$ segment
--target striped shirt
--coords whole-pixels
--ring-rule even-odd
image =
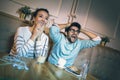
[[[14,43],[12,48],[10,52],[10,54],[15,55],[13,54],[17,54],[19,56],[30,57],[34,57],[35,52],[36,54],[41,53],[39,52],[43,50],[43,48],[46,49],[48,48],[48,44],[49,40],[48,36],[44,33],[43,32],[40,39],[42,40],[38,41],[35,41],[35,42],[30,39],[30,38],[32,34],[30,31],[28,26],[24,27],[20,27],[18,28],[14,38]]]
[[[99,44],[100,44],[101,38],[99,36],[95,38],[92,40],[83,40],[77,39],[74,43],[70,43],[66,37],[61,33],[60,34],[60,29],[55,25],[51,27],[50,28],[50,36],[54,43],[54,45],[51,51],[51,53],[48,59],[49,62],[55,65],[58,65],[58,62],[60,58],[64,58],[62,59],[66,60],[66,62],[65,67],[69,67],[69,66],[73,65],[74,61],[76,58],[78,54],[82,49],[87,48],[93,47]]]

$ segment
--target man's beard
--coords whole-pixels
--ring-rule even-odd
[[[70,43],[74,43],[78,38],[74,36],[70,36],[72,37],[68,37],[68,40]]]

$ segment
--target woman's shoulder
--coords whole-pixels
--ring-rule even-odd
[[[21,26],[17,28],[20,30],[24,30],[30,28],[27,26],[23,26],[25,27]]]
[[[49,36],[47,34],[43,32],[42,35],[42,36],[47,37]]]
[[[19,27],[18,26],[17,31],[21,31],[19,32],[23,31],[21,32],[26,31],[30,28],[27,26],[23,27]]]
[[[41,38],[44,39],[49,39],[48,35],[44,33],[42,33]]]

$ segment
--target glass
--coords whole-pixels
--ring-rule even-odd
[[[80,30],[69,29],[71,30],[69,31],[73,33],[74,32],[76,32],[78,35],[80,32]]]
[[[39,53],[36,54],[36,57],[37,63],[44,63],[46,60],[48,53],[48,49],[46,48],[42,49],[40,49]]]
[[[74,75],[79,79],[77,80],[86,80],[89,68],[89,60],[85,60],[84,62],[83,60],[83,64],[81,69],[79,73],[69,68],[70,67],[65,68],[66,71],[73,74]]]
[[[89,64],[89,60],[85,60],[84,64],[83,64],[79,77],[78,75],[79,80],[86,80],[87,74],[88,74]]]

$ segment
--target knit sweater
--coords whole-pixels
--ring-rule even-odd
[[[66,37],[61,33],[60,34],[60,29],[58,27],[54,26],[53,25],[50,29],[50,36],[54,43],[54,45],[52,49],[51,53],[48,59],[49,62],[55,65],[58,65],[58,62],[60,58],[64,58],[62,59],[66,60],[65,68],[66,67],[67,67],[71,66],[74,62],[74,61],[77,56],[79,52],[80,51],[85,48],[89,48],[95,46],[99,44],[101,40],[99,36],[95,38],[92,40],[83,40],[77,39],[74,43],[70,43]]]
[[[47,49],[48,47],[49,38],[48,37],[45,33],[42,33],[40,40],[41,39],[40,41],[32,41],[30,38],[32,34],[30,31],[28,26],[25,27],[20,27],[18,28],[14,38],[14,43],[12,48],[10,52],[10,54],[15,55],[13,54],[17,54],[19,56],[30,57],[34,57],[35,53],[37,54],[41,52],[39,51],[43,51],[43,49]]]

